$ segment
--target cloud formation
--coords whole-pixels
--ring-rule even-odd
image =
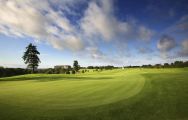
[[[147,42],[151,40],[154,34],[154,31],[147,27],[139,23],[136,19],[130,18],[123,20],[118,19],[114,12],[115,7],[112,0],[93,0],[89,1],[83,0],[56,0],[52,1],[46,0],[41,1],[35,0],[27,0],[23,1],[17,0],[0,0],[0,33],[8,36],[25,37],[30,37],[39,41],[44,42],[49,44],[56,49],[61,50],[67,49],[76,52],[84,51],[91,55],[91,57],[98,58],[105,60],[109,58],[109,56],[103,54],[98,46],[100,46],[100,40],[101,41],[106,42],[111,42],[117,44],[121,48],[126,49],[128,41],[132,41],[139,40],[143,42]],[[80,16],[80,18],[73,21],[66,14],[74,16],[78,14],[74,11],[73,7],[81,3],[85,3],[89,5],[83,10],[83,15]],[[93,50],[88,50],[88,48],[95,48],[97,49]],[[116,52],[121,53],[121,50]],[[99,42],[95,43],[94,41],[99,41]]]
[[[185,41],[182,41],[181,45],[181,49],[179,53],[179,56],[186,57],[188,56],[188,40],[183,40]]]
[[[122,21],[117,19],[114,14],[113,7],[113,1],[111,0],[105,0],[96,2],[94,1],[89,3],[89,6],[86,10],[84,14],[84,16],[81,20],[81,27],[86,35],[90,37],[100,36],[103,40],[109,41],[114,39],[119,40],[134,40],[138,39],[140,40],[147,41],[151,40],[152,37],[154,33],[153,30],[150,29],[146,27],[135,22],[137,20],[131,19],[127,19],[127,21]]]
[[[175,48],[177,45],[177,44],[174,38],[168,35],[165,35],[161,36],[161,37],[157,44],[157,47],[160,51],[162,59],[163,58],[169,58],[170,56],[170,54],[169,54],[171,50]]]
[[[8,0],[1,0],[0,5],[1,10],[0,11],[0,32],[4,34],[9,35],[20,37],[24,37],[28,36],[41,41],[44,41],[51,44],[53,47],[61,50],[65,48],[67,48],[73,50],[78,50],[82,49],[82,42],[77,34],[76,35],[77,31],[76,29],[64,15],[62,11],[56,11],[51,8],[49,3],[46,0],[41,2],[34,0],[28,0],[24,1],[12,0],[6,1]]]
[[[158,40],[157,48],[162,52],[167,52],[171,50],[175,47],[176,47],[176,41],[175,41],[173,37],[172,39],[172,37],[167,35],[163,35],[159,41]]]
[[[1,0],[0,5],[1,8],[0,13],[0,25],[2,29],[2,30],[7,32],[7,34],[10,34],[18,36],[29,35],[37,38],[47,35],[46,31],[45,30],[45,21],[44,17],[40,14],[39,15],[37,11],[35,8],[31,7],[28,6],[30,6],[29,3],[25,2],[22,3],[22,1],[20,4],[15,1],[3,1]]]
[[[177,22],[166,29],[165,32],[171,34],[178,34],[183,35],[187,37],[188,37],[188,15],[185,15],[181,17]]]

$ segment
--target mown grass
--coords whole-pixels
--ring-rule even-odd
[[[100,72],[91,72],[86,74],[74,75],[47,75],[43,74],[27,75],[5,78],[0,78],[0,119],[5,120],[78,120],[188,120],[188,69],[184,69],[138,69],[116,70],[112,70]]]

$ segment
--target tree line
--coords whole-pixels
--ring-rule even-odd
[[[88,68],[89,69],[93,69],[93,71],[111,70],[114,69],[121,68],[123,67],[115,67],[111,65],[103,66],[96,66],[80,67],[77,60],[76,59],[73,63],[73,67],[71,69],[71,67],[67,69],[61,68],[55,68],[41,69],[37,69],[39,65],[40,61],[41,62],[38,56],[39,54],[40,56],[40,52],[38,51],[36,46],[30,43],[26,48],[26,50],[22,58],[23,58],[25,64],[27,64],[27,69],[17,68],[4,68],[0,66],[0,77],[7,77],[17,75],[29,74],[34,73],[38,73],[55,74],[71,74],[82,73],[89,72]],[[181,61],[176,61],[172,63],[157,64],[153,65],[149,64],[150,65],[134,66],[126,66],[122,68],[179,68],[188,67],[188,61],[185,62]],[[81,71],[79,70],[82,69]]]
[[[111,65],[106,65],[108,66],[88,66],[87,69],[100,69],[104,70],[102,69],[106,70],[110,70],[116,68],[118,68]]]
[[[183,62],[185,61],[176,61],[172,63],[157,64],[153,65],[151,65],[151,64],[139,66],[126,66],[123,68],[181,68],[188,67],[188,61]]]
[[[33,72],[32,71],[27,69],[19,68],[8,68],[0,67],[0,77],[7,77],[19,75],[29,74]]]

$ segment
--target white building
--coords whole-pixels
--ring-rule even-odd
[[[58,65],[53,67],[55,68],[53,69],[70,69],[72,67],[69,65]]]

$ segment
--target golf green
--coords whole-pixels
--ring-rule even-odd
[[[118,120],[184,120],[188,119],[188,101],[188,68],[182,69],[127,69],[123,70],[119,69],[115,70],[110,70],[99,72],[91,72],[83,74],[70,75],[52,74],[40,74],[26,75],[3,78],[0,79],[0,119],[5,120],[63,120],[61,119],[70,120],[111,120],[109,119]]]

